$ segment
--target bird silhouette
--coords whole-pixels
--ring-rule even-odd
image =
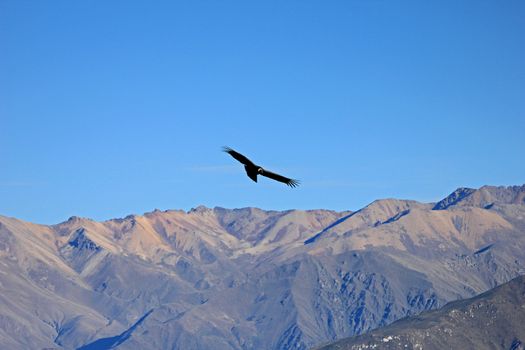
[[[223,147],[223,151],[231,155],[235,159],[244,165],[247,176],[255,182],[257,182],[257,175],[261,175],[269,178],[286,184],[291,187],[296,187],[300,184],[299,180],[291,179],[267,170],[260,166],[255,164],[245,156],[237,152],[229,147]]]

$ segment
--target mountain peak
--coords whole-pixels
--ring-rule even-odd
[[[72,224],[81,222],[86,221],[93,221],[92,219],[78,216],[71,216],[64,222],[62,223],[67,223]]]
[[[203,205],[200,205],[195,208],[191,208],[188,212],[188,214],[196,213],[200,214],[205,213],[207,213],[213,210]]]
[[[490,186],[486,185],[478,189],[466,188],[458,188],[448,196],[439,202],[434,206],[433,210],[445,210],[452,206],[470,206],[482,208],[487,208],[495,204],[525,204],[525,185],[517,186]]]
[[[455,205],[456,204],[476,191],[476,189],[463,187],[460,187],[453,192],[449,195],[437,203],[433,208],[433,210],[444,210],[451,206]]]

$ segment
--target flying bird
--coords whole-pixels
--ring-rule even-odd
[[[257,182],[257,175],[261,175],[269,178],[286,184],[291,187],[297,187],[301,183],[297,180],[288,178],[278,174],[269,171],[265,169],[260,166],[255,164],[243,155],[228,147],[223,147],[223,151],[229,154],[238,161],[244,165],[247,176],[255,182]]]

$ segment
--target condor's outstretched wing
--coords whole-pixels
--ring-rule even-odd
[[[300,184],[300,180],[291,179],[275,173],[269,171],[265,169],[261,169],[259,173],[261,175],[272,179],[277,181],[282,182],[291,187],[296,187]]]
[[[240,162],[245,165],[251,166],[255,166],[255,164],[248,159],[248,158],[241,154],[230,148],[225,146],[224,148],[223,146],[223,151],[229,154],[234,158]]]

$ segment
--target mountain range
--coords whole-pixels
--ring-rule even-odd
[[[0,215],[0,348],[5,349],[109,349],[117,346],[123,349],[306,349],[385,326],[399,319],[441,307],[451,301],[473,297],[525,273],[525,189],[524,185],[505,187],[484,186],[478,189],[459,188],[438,203],[422,203],[411,200],[385,199],[375,201],[357,211],[306,210],[268,211],[255,208],[230,209],[198,207],[187,212],[179,210],[156,211],[100,222],[76,216],[56,225],[40,225]]]

